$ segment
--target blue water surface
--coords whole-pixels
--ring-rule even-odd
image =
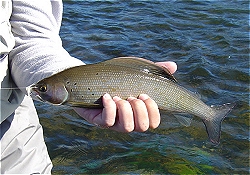
[[[106,129],[97,128],[78,117],[72,109],[64,106],[60,107],[41,103],[36,103],[41,122],[44,128],[45,140],[54,166],[52,174],[202,174],[249,174],[249,1],[157,1],[65,1],[62,25],[60,34],[65,48],[71,55],[82,60],[87,64],[103,61],[111,58],[123,56],[133,56],[142,57],[156,62],[169,60],[174,61],[179,65],[175,76],[179,83],[185,87],[200,94],[203,101],[210,105],[218,105],[234,101],[237,105],[223,122],[222,127],[221,143],[216,148],[208,143],[206,132],[201,120],[195,118],[190,127],[181,126],[170,114],[162,112],[162,120],[159,128],[142,133],[120,133]]]

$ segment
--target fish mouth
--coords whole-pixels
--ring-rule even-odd
[[[33,99],[38,101],[45,102],[45,100],[43,100],[39,93],[38,88],[35,84],[32,85],[26,88],[28,95],[29,96]]]

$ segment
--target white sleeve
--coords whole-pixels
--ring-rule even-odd
[[[62,70],[71,67],[83,64],[83,62],[70,56],[66,50],[62,46],[62,42],[60,38],[59,33],[61,23],[63,6],[61,1],[39,0],[41,1],[13,1],[13,11],[10,20],[11,25],[16,44],[14,48],[10,53],[10,69],[13,78],[18,87],[27,87],[32,84],[37,82],[42,79]]]

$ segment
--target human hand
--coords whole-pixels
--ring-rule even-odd
[[[102,100],[103,105],[103,109],[73,108],[78,114],[89,122],[101,127],[108,128],[121,132],[129,132],[134,131],[143,132],[150,128],[154,129],[158,127],[160,123],[160,115],[158,107],[154,100],[149,97],[149,96],[145,94],[141,94],[138,98],[130,97],[126,100],[121,99],[121,98],[116,96],[112,98],[109,94],[104,94]],[[176,63],[167,61],[169,62],[157,62],[156,64],[160,66],[166,67],[172,74],[178,69]]]

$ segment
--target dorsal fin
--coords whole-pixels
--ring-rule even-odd
[[[144,58],[132,57],[117,57],[119,58],[115,58],[102,62],[101,63],[101,64],[110,65],[115,65],[125,67],[138,69],[142,71],[147,73],[151,73],[171,80],[174,82],[178,82],[166,67],[162,67],[157,65],[153,62],[145,59]],[[99,62],[98,64],[100,64]]]

